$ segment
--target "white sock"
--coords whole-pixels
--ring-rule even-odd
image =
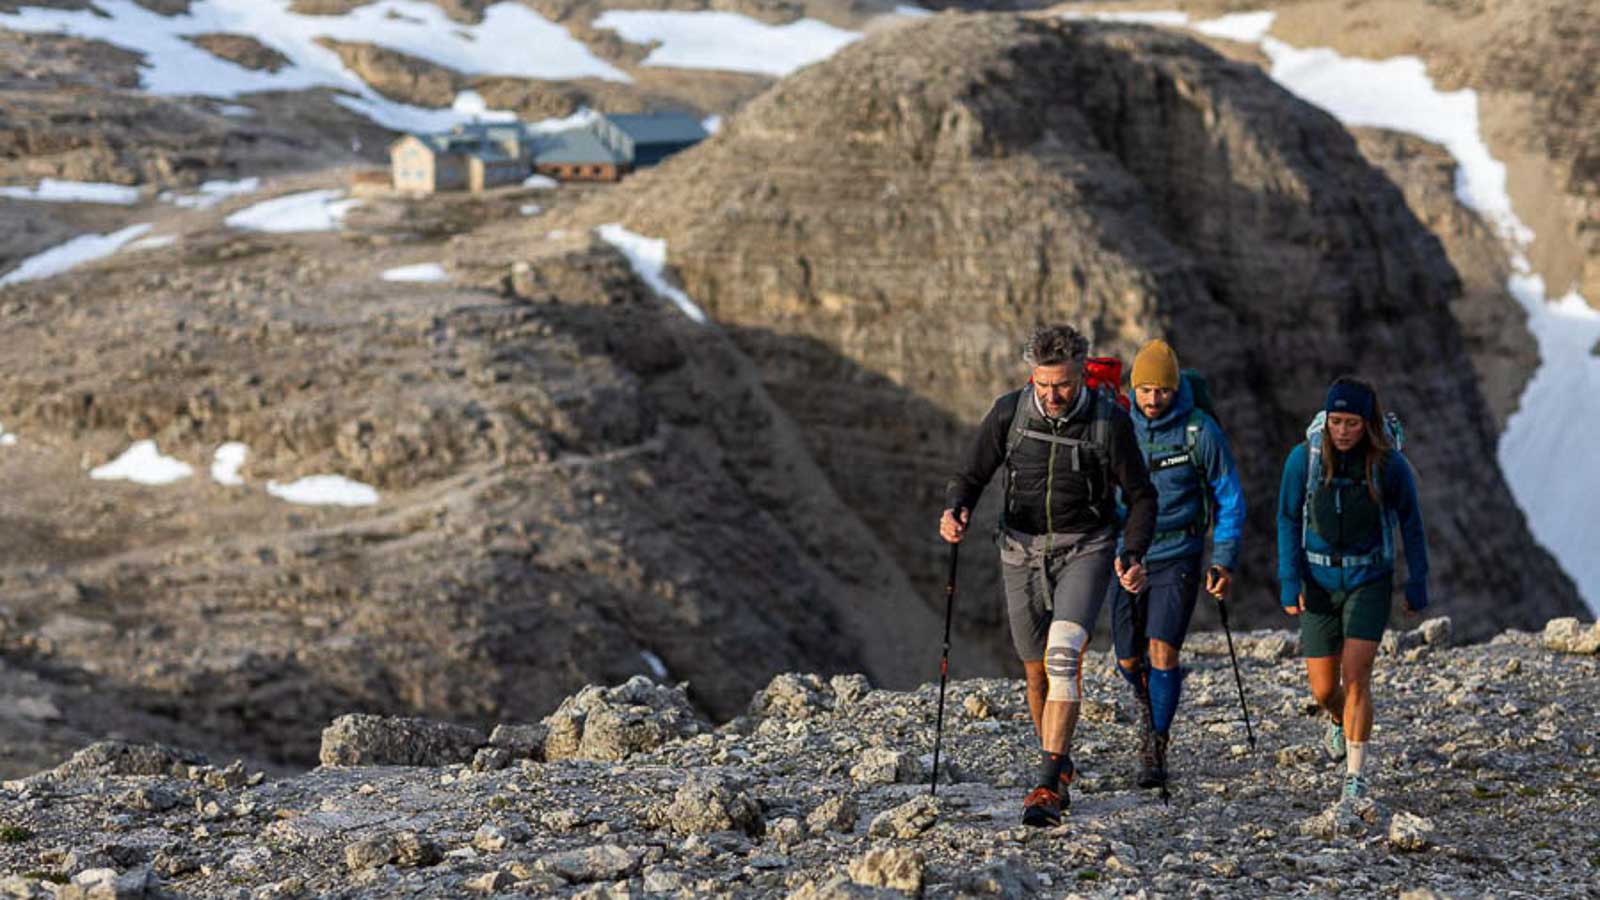
[[[1347,774],[1358,775],[1362,774],[1367,746],[1367,742],[1347,741],[1346,750]]]

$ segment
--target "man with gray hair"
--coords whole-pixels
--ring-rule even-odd
[[[1091,389],[1084,383],[1088,341],[1068,325],[1038,327],[1023,346],[1023,360],[1032,370],[1029,385],[1000,397],[988,412],[962,465],[947,487],[947,503],[940,522],[940,535],[952,544],[963,540],[971,512],[990,479],[1003,464],[1005,494],[998,535],[1005,597],[1012,639],[1025,669],[1029,707],[1042,748],[1038,783],[1025,800],[1023,823],[1039,827],[1058,825],[1074,772],[1070,750],[1080,707],[1082,661],[1113,569],[1130,592],[1142,590],[1145,576],[1142,559],[1153,538],[1157,499],[1128,414],[1108,391]],[[1118,522],[1114,492],[1119,487],[1127,509],[1121,558],[1116,555]]]

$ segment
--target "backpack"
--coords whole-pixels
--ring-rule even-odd
[[[1396,512],[1385,507],[1379,500],[1382,538],[1382,545],[1380,549],[1358,557],[1330,556],[1305,549],[1305,535],[1312,531],[1311,504],[1322,470],[1322,449],[1327,413],[1319,410],[1306,430],[1307,464],[1304,497],[1302,509],[1302,545],[1307,562],[1317,565],[1334,568],[1368,566],[1378,563],[1392,564],[1394,560],[1394,533],[1398,526]],[[1404,431],[1399,417],[1392,410],[1384,414],[1383,427],[1394,449],[1399,452],[1404,446]],[[1375,473],[1367,472],[1368,479],[1375,477]],[[1377,494],[1382,497],[1381,489]]]
[[[1130,400],[1122,390],[1123,376],[1123,364],[1120,359],[1113,357],[1090,357],[1084,362],[1085,385],[1092,389],[1108,388],[1115,400],[1125,411],[1130,409]]]

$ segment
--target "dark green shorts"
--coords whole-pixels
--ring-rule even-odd
[[[1377,641],[1382,639],[1390,614],[1393,580],[1391,575],[1361,585],[1348,592],[1330,592],[1308,579],[1304,584],[1304,610],[1300,617],[1302,656],[1310,658],[1340,655],[1345,637]]]

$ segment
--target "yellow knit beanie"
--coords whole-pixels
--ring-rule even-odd
[[[1141,349],[1135,359],[1129,383],[1136,388],[1142,385],[1152,385],[1176,390],[1179,385],[1179,366],[1176,354],[1165,341],[1157,339],[1150,342]]]

